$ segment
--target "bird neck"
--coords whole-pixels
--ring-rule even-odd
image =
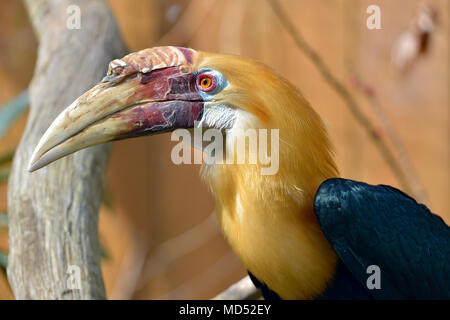
[[[288,175],[285,167],[281,166],[278,175],[261,175],[258,166],[250,165],[234,165],[216,164],[203,167],[203,176],[215,195],[218,218],[225,236],[235,252],[250,272],[285,299],[311,299],[323,292],[332,278],[337,260],[336,255],[320,229],[313,212],[313,204],[315,192],[325,177],[300,181]],[[334,175],[331,171],[330,177]]]
[[[322,232],[313,211],[313,205],[315,194],[320,184],[326,179],[339,176],[331,154],[331,146],[322,121],[301,95],[296,93],[292,99],[288,99],[276,108],[279,112],[280,116],[269,123],[251,120],[237,122],[241,127],[264,128],[279,128],[279,168],[275,175],[261,175],[261,164],[217,164],[205,165],[202,170],[202,175],[211,188],[215,196],[218,218],[226,238],[248,270],[284,299],[311,299],[321,294],[332,280],[337,261],[337,256]]]

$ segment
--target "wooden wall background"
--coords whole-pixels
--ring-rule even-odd
[[[198,177],[199,165],[174,166],[170,160],[171,143],[168,134],[154,137],[114,142],[108,173],[108,205],[102,206],[100,218],[101,241],[108,256],[102,265],[108,297],[128,299],[187,299],[210,298],[246,274],[245,270],[222,237],[215,221],[210,215],[214,208],[212,197]],[[449,181],[449,78],[450,0],[431,0],[427,2],[437,8],[438,24],[432,36],[428,53],[417,60],[407,73],[399,74],[390,66],[390,56],[393,44],[410,25],[422,1],[414,0],[317,0],[285,0],[280,2],[305,38],[320,54],[332,71],[351,88],[350,81],[355,72],[375,91],[404,144],[427,194],[426,204],[450,224]],[[323,80],[313,64],[299,51],[265,0],[127,0],[109,0],[130,50],[136,50],[157,45],[184,45],[200,50],[237,54],[260,60],[271,66],[299,87],[326,122],[336,148],[336,157],[342,176],[375,184],[383,183],[400,187],[398,182],[366,134],[348,111],[340,98]],[[37,45],[21,1],[0,1],[0,104],[9,100],[26,88],[32,76]],[[26,119],[25,113],[0,141],[0,154],[14,148],[20,138]],[[372,4],[380,5],[382,15],[382,30],[366,29],[366,8]],[[13,299],[4,273],[0,271],[0,299]],[[378,119],[364,96],[352,88],[364,110],[374,122]],[[0,184],[0,211],[6,210],[6,183]],[[7,230],[0,228],[0,251],[7,251]]]

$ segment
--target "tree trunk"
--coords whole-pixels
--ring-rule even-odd
[[[100,251],[98,239],[98,213],[103,190],[103,182],[110,148],[105,145],[87,149],[60,160],[34,173],[28,173],[27,164],[38,141],[55,117],[76,98],[102,78],[111,59],[123,56],[126,51],[113,16],[104,0],[80,0],[74,1],[62,0],[26,0],[26,5],[40,42],[36,67],[30,90],[30,113],[26,128],[15,156],[8,188],[9,240],[8,278],[16,299],[105,299],[105,292],[100,265]],[[77,6],[80,10],[80,29],[70,29],[76,24]]]

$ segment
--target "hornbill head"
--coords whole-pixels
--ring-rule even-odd
[[[103,80],[72,103],[52,123],[39,142],[30,160],[29,171],[34,171],[62,157],[84,148],[109,141],[165,132],[180,128],[191,129],[195,127],[214,128],[225,134],[226,153],[230,142],[237,139],[241,130],[254,129],[276,129],[279,133],[279,169],[274,175],[261,175],[258,165],[224,164],[204,165],[203,176],[216,196],[216,209],[222,228],[234,250],[251,272],[283,297],[306,297],[309,288],[323,288],[327,280],[322,274],[331,272],[333,265],[329,261],[335,259],[329,244],[323,236],[312,214],[312,203],[316,190],[323,180],[338,175],[331,153],[330,144],[323,122],[296,88],[263,64],[235,56],[207,53],[179,47],[158,47],[140,51],[112,61]],[[300,254],[307,256],[306,260],[291,259]],[[254,242],[266,244],[255,250]],[[299,285],[305,288],[299,296],[297,289]],[[292,249],[286,250],[273,250],[278,247]]]
[[[329,144],[321,120],[296,88],[267,67],[257,62],[235,56],[207,53],[179,47],[156,47],[136,52],[110,62],[107,74],[98,84],[78,98],[57,117],[40,140],[30,160],[28,171],[34,171],[60,158],[84,148],[105,142],[171,131],[180,128],[193,128],[196,124],[203,127],[222,129],[230,131],[236,128],[280,128],[280,141],[290,141],[280,148],[280,159],[285,151],[290,154],[297,152],[296,158],[307,164],[317,162],[313,159],[328,159],[327,167],[335,166],[328,153]],[[316,148],[304,147],[313,144]],[[289,154],[286,159],[292,158]]]
[[[157,47],[129,54],[121,59],[117,59],[110,62],[107,74],[98,84],[77,99],[57,117],[42,137],[33,154],[29,166],[29,171],[34,171],[58,159],[83,148],[110,141],[171,131],[180,128],[193,128],[197,121],[201,126],[223,129],[232,127],[236,116],[236,109],[230,97],[239,93],[236,86],[230,86],[223,72],[208,66],[211,59],[220,63],[222,56],[200,52],[191,49],[178,47]]]

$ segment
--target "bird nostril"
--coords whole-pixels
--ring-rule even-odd
[[[118,76],[123,72],[124,68],[125,67],[120,66],[118,67],[116,67],[112,69],[112,75],[114,76]]]

